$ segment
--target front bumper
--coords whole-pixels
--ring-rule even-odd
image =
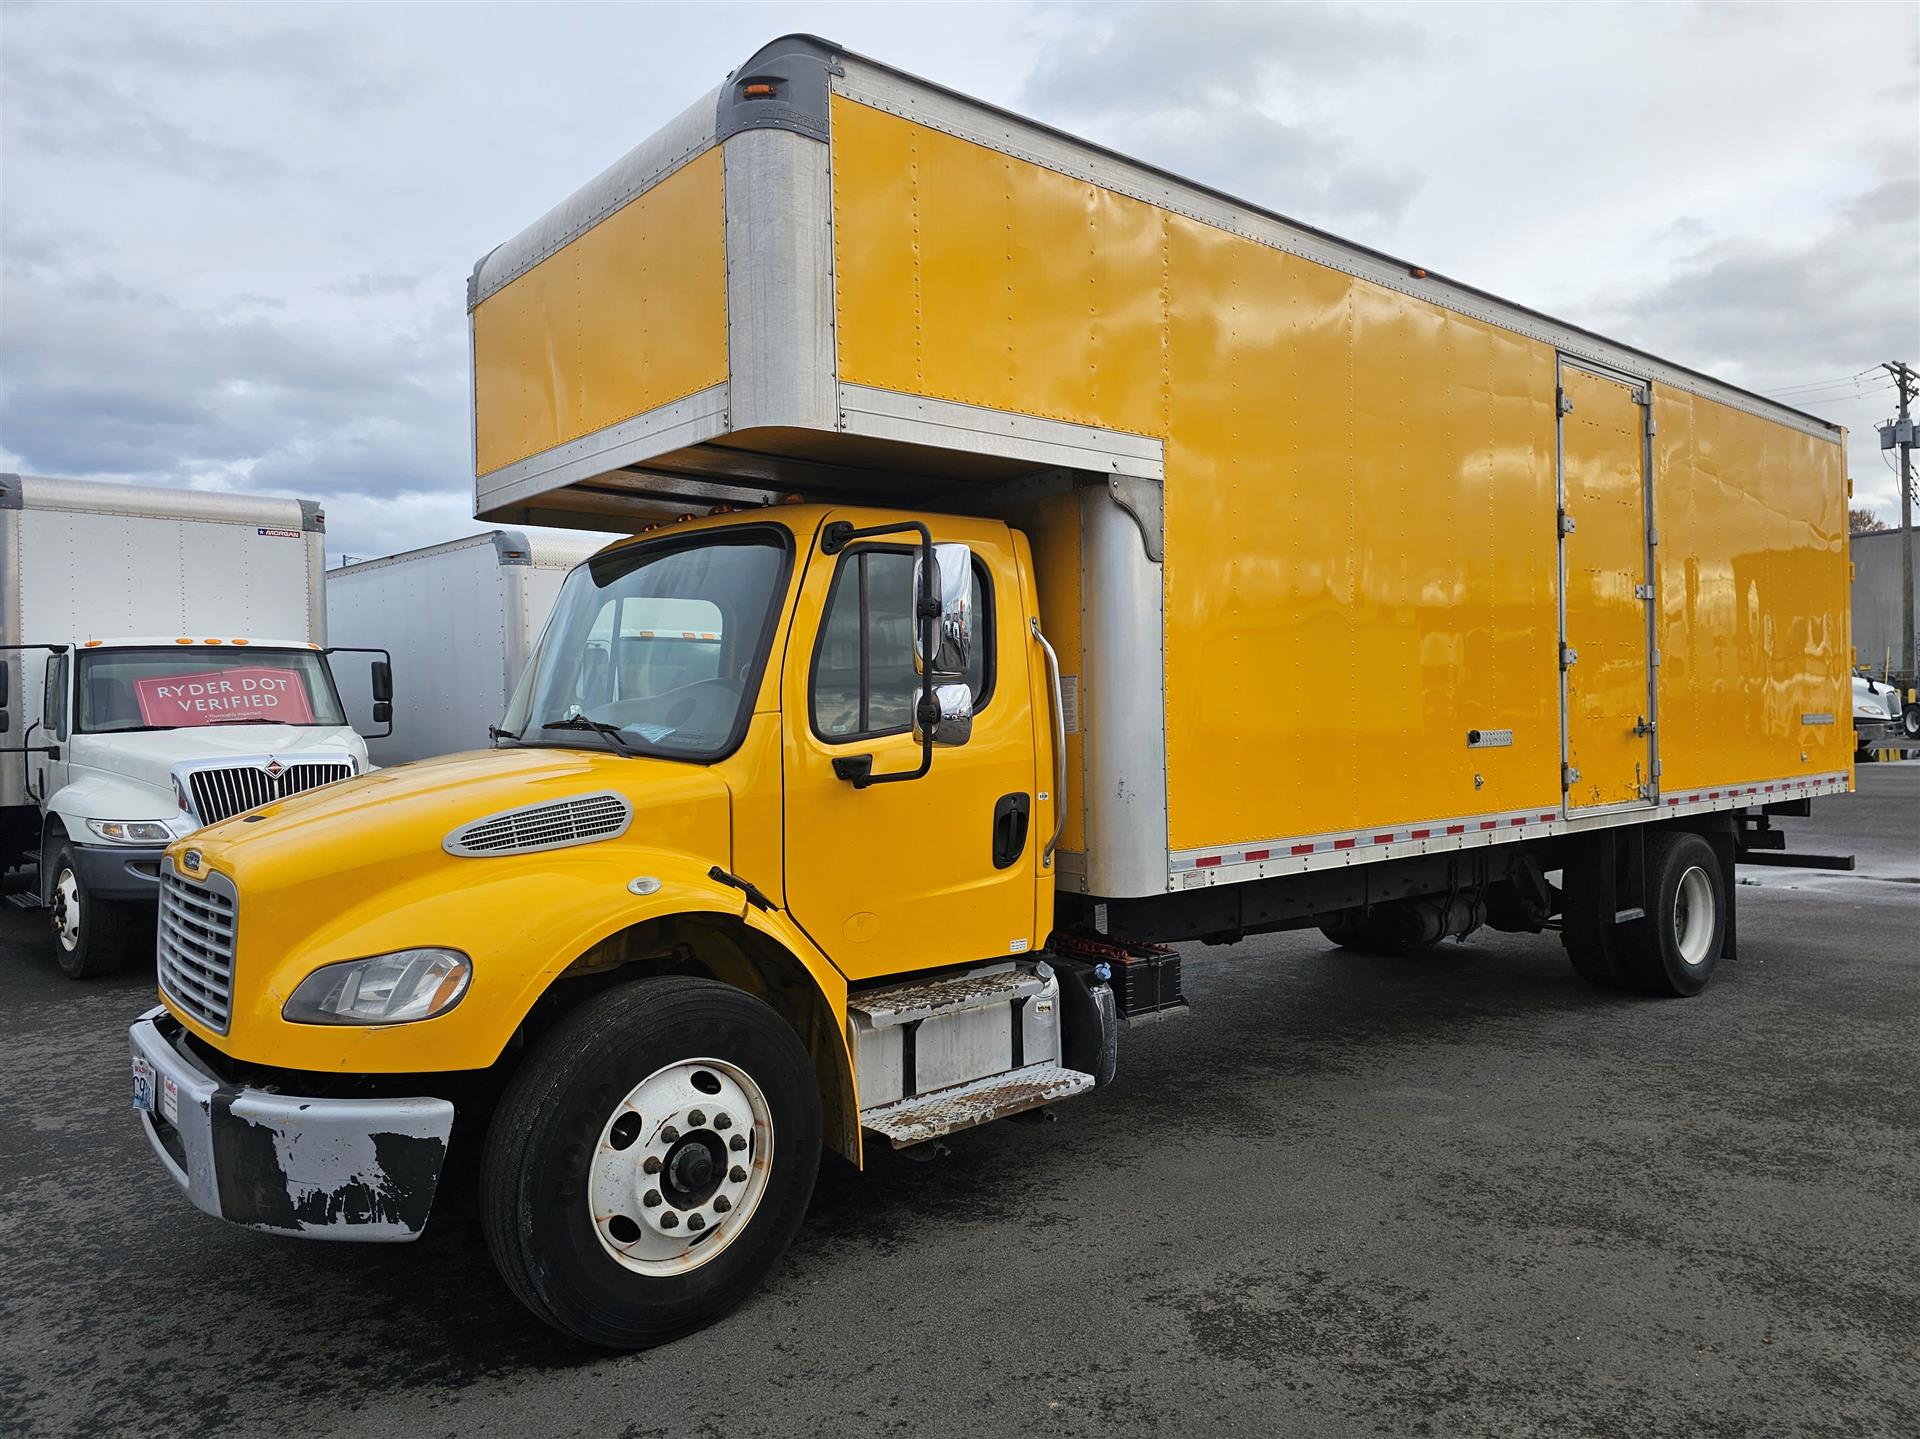
[[[70,847],[74,868],[86,892],[92,897],[108,900],[157,902],[160,862],[166,846],[106,845],[89,845],[74,843]]]
[[[353,1099],[301,1098],[228,1084],[203,1065],[184,1045],[184,1028],[159,1006],[129,1026],[132,1054],[152,1067],[151,1109],[135,1109],[148,1140],[174,1180],[201,1211],[247,1227],[309,1238],[401,1243],[419,1237],[430,1212],[455,1113],[452,1102],[436,1098]]]

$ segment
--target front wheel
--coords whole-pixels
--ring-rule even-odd
[[[74,979],[94,978],[118,968],[132,949],[138,933],[139,915],[134,904],[100,899],[91,894],[80,875],[70,843],[62,838],[51,845],[43,862],[50,877],[48,896],[56,959],[63,973]]]
[[[638,1349],[665,1342],[713,1322],[743,1301],[778,1261],[803,1217],[817,1173],[821,1139],[820,1105],[812,1065],[796,1034],[772,1009],[735,988],[702,979],[671,977],[636,981],[600,995],[569,1016],[519,1068],[493,1118],[483,1161],[480,1208],[489,1248],[510,1289],[539,1317],[577,1339],[615,1349]]]

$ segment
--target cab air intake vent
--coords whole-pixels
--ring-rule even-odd
[[[482,818],[453,831],[442,843],[448,854],[467,857],[500,857],[546,851],[614,838],[624,833],[631,823],[632,807],[623,796],[609,791],[522,807]]]

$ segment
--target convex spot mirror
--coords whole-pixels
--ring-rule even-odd
[[[936,746],[961,747],[970,740],[973,721],[973,697],[970,687],[964,683],[951,683],[935,686],[934,698],[939,707],[940,716],[933,729],[931,739]],[[927,738],[916,707],[914,727],[916,739]]]
[[[914,626],[916,670],[924,674],[930,668],[936,682],[962,680],[967,674],[976,637],[972,592],[972,554],[965,544],[939,544],[932,546],[935,570],[934,594],[939,607],[936,631],[936,648],[930,665],[924,650],[924,636],[920,624]],[[922,594],[924,551],[915,555],[912,591],[916,604]],[[969,729],[972,698],[969,694]]]

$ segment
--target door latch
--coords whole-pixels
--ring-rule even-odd
[[[1636,737],[1646,737],[1654,734],[1656,726],[1654,722],[1649,720],[1644,716],[1638,716],[1636,724],[1632,732]]]

